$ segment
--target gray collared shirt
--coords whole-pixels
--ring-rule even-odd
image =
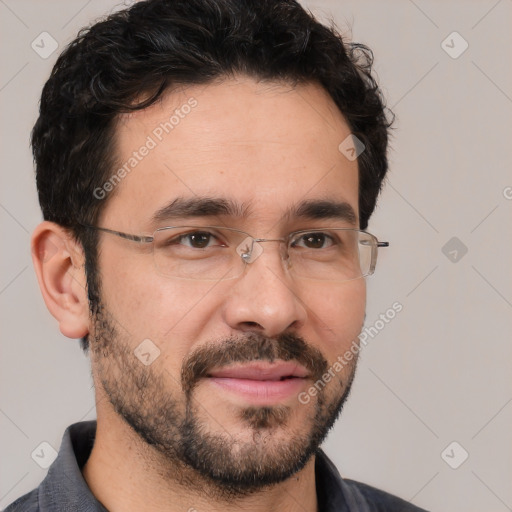
[[[96,430],[96,420],[76,423],[68,427],[64,433],[58,456],[49,469],[46,477],[37,488],[21,497],[6,508],[4,512],[109,512],[106,508],[95,498],[82,475],[81,471],[91,452],[94,442]],[[427,512],[405,501],[374,488],[358,482],[342,479],[336,468],[323,451],[319,450],[316,456],[315,467],[316,486],[319,512]]]

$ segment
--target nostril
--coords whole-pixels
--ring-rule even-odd
[[[244,325],[250,328],[256,328],[260,330],[264,329],[263,328],[261,325],[256,322],[250,321],[245,321],[247,322],[242,322]]]

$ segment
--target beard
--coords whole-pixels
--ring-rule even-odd
[[[281,404],[269,406],[247,406],[234,409],[238,425],[244,426],[240,433],[232,434],[194,397],[197,386],[213,368],[235,363],[245,363],[256,360],[272,362],[278,360],[298,362],[308,370],[315,384],[328,369],[328,363],[320,351],[295,334],[284,334],[272,339],[254,332],[202,345],[183,360],[179,377],[174,376],[162,365],[154,364],[146,366],[135,357],[130,335],[120,332],[104,304],[100,303],[94,315],[94,330],[90,339],[90,344],[96,376],[114,410],[131,428],[142,442],[141,456],[152,470],[186,488],[207,497],[226,501],[248,496],[286,480],[302,469],[316,452],[339,416],[350,391],[356,368],[355,358],[347,367],[345,383],[337,376],[329,386],[317,387],[317,394],[307,405],[310,409],[303,422],[294,427],[290,424],[296,409],[307,406],[298,402],[296,408]]]

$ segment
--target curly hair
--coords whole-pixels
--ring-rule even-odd
[[[146,0],[120,11],[81,31],[60,55],[42,92],[39,117],[31,134],[39,199],[44,219],[57,223],[68,229],[84,248],[88,295],[91,313],[98,307],[100,286],[97,270],[97,236],[93,230],[83,230],[82,225],[95,225],[108,199],[100,199],[92,192],[109,178],[115,163],[115,122],[119,114],[148,107],[175,85],[204,84],[236,74],[244,74],[259,80],[286,82],[293,84],[315,82],[323,86],[340,110],[354,135],[365,145],[365,151],[358,157],[360,229],[366,229],[388,168],[387,156],[388,136],[392,115],[388,115],[381,92],[372,74],[373,54],[366,46],[345,41],[334,26],[329,28],[320,23],[294,0]],[[88,339],[82,338],[81,346],[87,353]]]

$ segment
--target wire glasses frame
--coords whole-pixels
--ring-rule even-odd
[[[236,278],[243,274],[248,264],[253,263],[263,252],[262,242],[281,242],[285,249],[281,256],[287,267],[294,275],[308,279],[339,282],[370,276],[374,273],[377,259],[378,247],[389,247],[389,242],[381,242],[373,235],[365,231],[351,228],[317,228],[291,232],[284,238],[270,239],[256,238],[241,230],[217,226],[204,226],[190,225],[161,227],[155,230],[151,236],[131,234],[107,228],[89,225],[82,225],[83,227],[107,233],[134,242],[144,244],[152,244],[155,267],[159,273],[167,277],[198,280],[223,280]],[[217,245],[209,245],[212,240],[217,241]],[[298,245],[302,243],[311,244],[312,246]]]

